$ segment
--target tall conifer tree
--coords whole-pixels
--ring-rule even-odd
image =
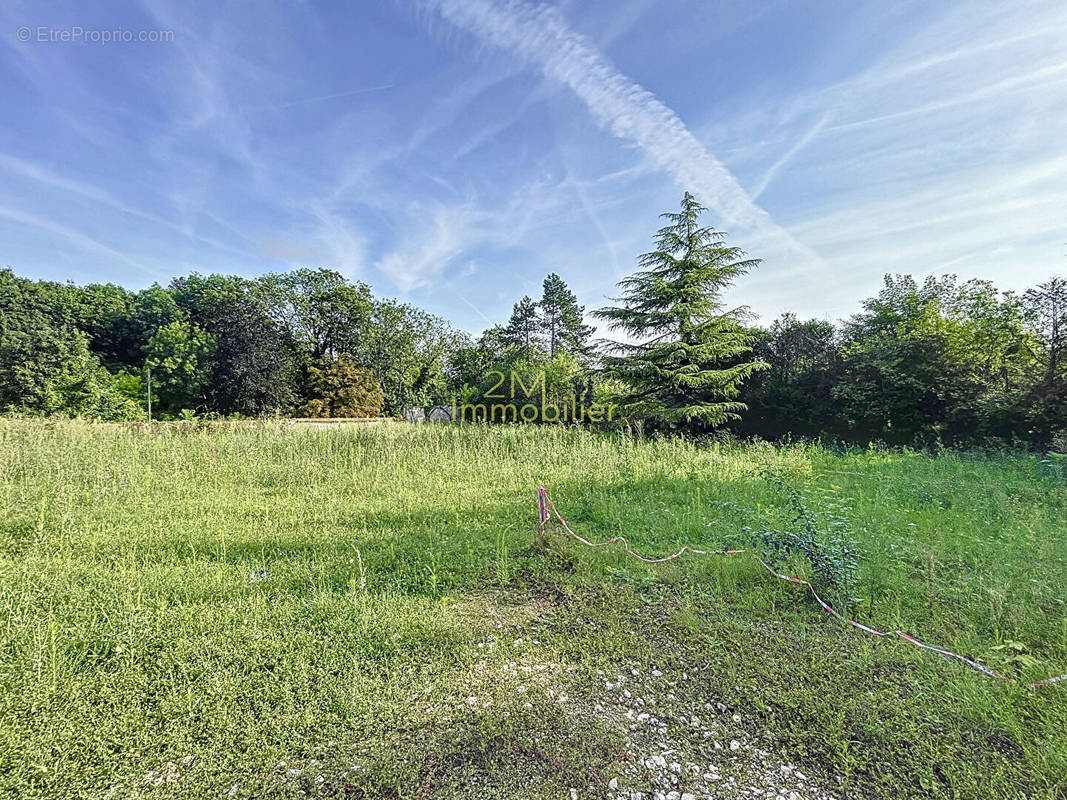
[[[700,225],[700,216],[705,210],[688,191],[682,201],[681,212],[661,215],[670,223],[659,230],[654,240],[654,250],[639,257],[640,271],[619,283],[623,295],[612,300],[619,305],[597,310],[596,316],[635,340],[631,343],[613,343],[605,362],[608,372],[623,381],[630,391],[621,399],[625,410],[633,416],[656,417],[669,421],[717,425],[737,417],[747,406],[737,400],[740,384],[754,372],[768,365],[751,357],[751,335],[743,323],[749,311],[744,307],[725,311],[721,298],[723,291],[760,262],[756,259],[748,259],[740,248],[725,246],[725,234]]]
[[[535,348],[538,344],[538,336],[541,325],[538,304],[528,296],[524,296],[520,301],[515,304],[510,318],[504,329],[505,339],[509,346],[520,346],[526,348]]]
[[[554,356],[559,352],[567,352],[576,356],[587,356],[591,349],[589,341],[594,329],[585,325],[583,320],[584,308],[578,304],[576,296],[558,274],[552,273],[544,279],[542,299],[539,304],[541,312],[541,324],[549,345],[549,355]]]

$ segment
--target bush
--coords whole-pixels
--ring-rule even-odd
[[[343,356],[339,358],[309,369],[307,402],[297,411],[303,416],[318,418],[341,417],[347,418],[376,416],[381,413],[384,397],[381,388],[370,371],[358,365],[349,358]]]
[[[816,515],[809,507],[804,495],[772,473],[765,473],[765,478],[781,492],[785,494],[793,514],[791,531],[765,527],[752,533],[751,541],[765,561],[776,566],[784,564],[792,557],[799,557],[810,564],[814,581],[824,586],[842,592],[844,601],[850,602],[854,599],[847,596],[855,581],[858,559],[847,518],[834,512],[823,513],[824,524],[820,525]]]

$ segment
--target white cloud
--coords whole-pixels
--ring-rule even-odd
[[[442,205],[429,212],[430,220],[428,225],[423,225],[416,238],[406,241],[398,248],[384,256],[377,264],[379,270],[386,274],[403,294],[426,285],[430,280],[443,272],[449,264],[482,237],[478,233],[479,221],[484,221],[485,214],[468,205],[458,206],[446,206]],[[427,213],[424,209],[413,209],[413,216],[425,217]]]
[[[752,200],[725,166],[696,139],[677,115],[650,92],[618,71],[587,38],[572,30],[553,6],[504,0],[424,0],[421,7],[435,10],[443,19],[540,70],[545,75],[567,86],[583,101],[600,126],[643,150],[655,164],[670,174],[680,187],[690,190],[728,226],[757,231],[763,240],[777,242],[811,267],[822,263],[818,256],[772,220],[769,214]]]
[[[360,233],[354,232],[346,220],[340,215],[318,203],[312,203],[310,209],[317,223],[317,238],[327,255],[329,265],[349,278],[362,277],[365,260],[365,243]],[[317,248],[308,248],[313,253]]]

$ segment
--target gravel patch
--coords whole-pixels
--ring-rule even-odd
[[[627,800],[709,800],[713,798],[765,798],[769,800],[837,800],[837,795],[821,786],[792,764],[777,757],[759,745],[769,735],[753,735],[752,722],[720,702],[697,704],[678,696],[688,694],[686,686],[699,670],[672,675],[663,666],[630,664],[615,674],[599,673],[601,690],[593,703],[593,713],[623,730],[630,757],[619,774],[610,778],[605,788],[587,787],[588,796]]]

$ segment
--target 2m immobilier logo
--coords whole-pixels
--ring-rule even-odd
[[[613,415],[617,406],[613,404],[592,403],[588,405],[577,393],[573,393],[558,402],[548,402],[546,375],[544,371],[539,372],[528,387],[519,372],[511,371],[508,376],[501,371],[493,370],[485,374],[485,380],[496,380],[493,384],[480,398],[482,402],[459,404],[457,399],[453,397],[452,420],[460,422],[571,422],[594,423],[613,420]],[[507,381],[511,392],[506,395],[502,388]]]

